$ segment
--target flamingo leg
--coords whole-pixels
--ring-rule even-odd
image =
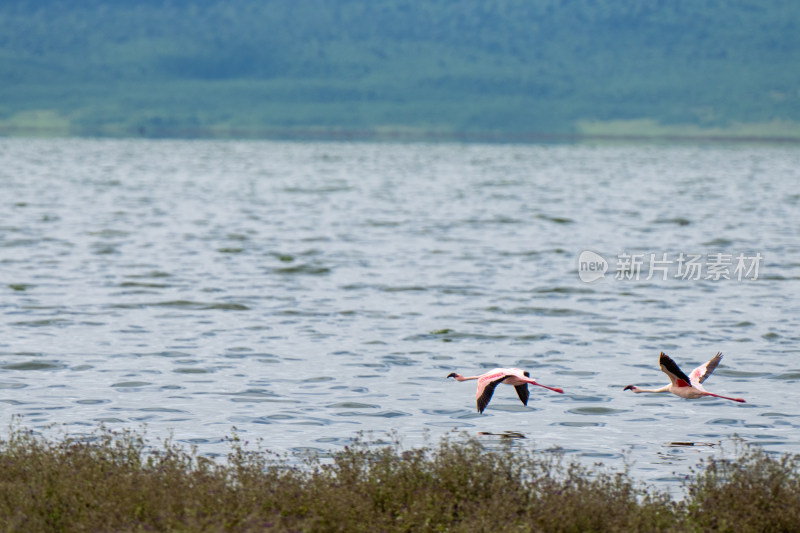
[[[740,398],[738,398],[728,397],[708,392],[704,392],[705,395],[719,398],[733,401],[742,403],[746,403],[744,399]]]
[[[534,382],[531,382],[532,385],[536,385],[550,390],[559,393],[563,394],[564,393],[563,389],[555,387],[551,387]]]

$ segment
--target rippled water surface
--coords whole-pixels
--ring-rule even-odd
[[[224,453],[233,427],[246,439],[264,438],[264,445],[277,451],[336,450],[362,431],[382,435],[394,429],[405,446],[421,445],[455,429],[495,444],[511,437],[518,445],[547,450],[560,446],[571,456],[619,467],[626,455],[641,478],[669,483],[734,434],[776,452],[800,452],[800,151],[795,147],[618,147],[491,145],[0,139],[0,404],[5,422],[17,415],[26,427],[42,428],[55,423],[77,434],[103,423],[112,428],[147,426],[148,435],[197,444],[201,454]],[[746,405],[715,399],[688,401],[669,395],[637,395],[621,390],[630,383],[657,389],[668,381],[657,365],[662,349],[688,372],[720,350],[726,357],[705,386],[713,392],[746,398]],[[564,396],[536,387],[526,408],[511,387],[501,386],[483,416],[476,413],[474,382],[457,383],[444,377],[453,371],[472,376],[497,366],[524,367],[544,384],[565,388]],[[578,255],[588,249],[608,260],[606,276],[589,284],[578,277]],[[683,279],[676,263],[680,253],[702,255],[702,279]],[[738,257],[761,257],[758,270],[739,280],[734,268]],[[705,279],[716,253],[733,261],[719,279]],[[666,281],[659,270],[648,281],[650,255],[671,261]],[[625,254],[643,254],[642,272],[620,270]]]

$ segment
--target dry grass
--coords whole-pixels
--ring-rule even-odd
[[[746,446],[740,442],[736,460],[711,460],[688,485],[687,512],[692,524],[702,531],[727,531],[731,532],[748,531],[781,532],[800,531],[800,455],[771,456],[757,446]]]
[[[800,531],[800,458],[787,456],[775,458],[756,448],[742,448],[736,461],[712,461],[688,482],[686,500],[676,503],[665,494],[636,484],[626,473],[609,473],[568,464],[558,455],[519,450],[487,451],[478,442],[444,440],[436,447],[404,451],[396,445],[376,448],[358,442],[336,454],[331,461],[285,459],[263,451],[246,451],[235,438],[226,462],[213,462],[168,441],[156,452],[148,451],[141,433],[99,430],[91,441],[71,439],[49,440],[15,428],[7,440],[0,441],[0,529],[7,531],[542,531]]]

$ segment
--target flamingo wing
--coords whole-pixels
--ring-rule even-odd
[[[691,387],[691,379],[683,373],[675,362],[668,356],[662,352],[660,354],[660,367],[663,372],[668,375],[673,385],[680,387]]]
[[[482,383],[479,380],[479,387],[477,399],[477,404],[478,412],[482,413],[490,401],[494,392],[496,387],[506,379],[506,375],[504,375],[498,379]],[[480,389],[483,384],[483,390]]]
[[[523,405],[527,406],[527,404],[529,397],[529,390],[527,384],[522,384],[517,386],[516,384],[515,389],[519,397],[523,404]]]
[[[710,360],[704,364],[696,368],[690,373],[691,384],[701,384],[711,375],[718,365],[724,355],[717,351],[717,354]]]

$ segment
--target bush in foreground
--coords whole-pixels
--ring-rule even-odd
[[[396,446],[374,448],[359,442],[335,454],[331,460],[287,460],[263,451],[246,451],[235,439],[226,463],[214,462],[167,441],[159,451],[148,451],[142,435],[132,432],[115,433],[101,429],[92,440],[48,440],[17,428],[0,445],[0,526],[3,530],[40,531],[504,531],[800,531],[800,463],[797,457],[773,458],[757,448],[743,448],[734,461],[713,460],[687,483],[687,499],[676,503],[667,494],[639,485],[625,473],[610,473],[565,463],[561,456],[514,449],[487,451],[478,442],[444,440],[436,447],[405,451]]]

